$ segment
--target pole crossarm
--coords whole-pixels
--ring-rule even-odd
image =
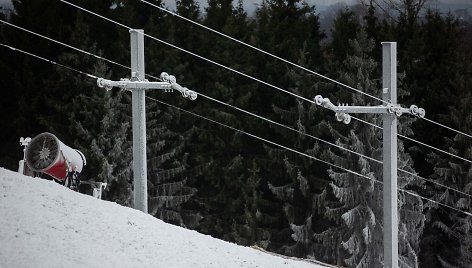
[[[127,90],[138,89],[156,89],[163,90],[166,92],[170,92],[176,90],[180,92],[182,96],[191,100],[194,100],[198,97],[196,92],[185,87],[180,86],[176,81],[175,77],[164,72],[161,75],[161,80],[164,82],[150,82],[146,79],[142,80],[142,81],[133,76],[130,80],[126,78],[115,81],[102,78],[97,78],[97,85],[102,88],[110,90],[114,87],[116,87]]]
[[[351,120],[351,116],[349,115],[354,113],[359,114],[395,114],[396,116],[400,116],[403,114],[410,114],[416,116],[420,118],[424,118],[425,114],[425,110],[415,105],[411,105],[410,108],[404,108],[397,104],[393,104],[389,103],[387,105],[373,106],[362,106],[334,105],[328,98],[324,98],[320,95],[316,95],[314,99],[315,103],[318,105],[331,110],[335,112],[337,120],[346,124],[349,124]]]

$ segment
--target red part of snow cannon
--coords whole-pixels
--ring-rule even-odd
[[[53,134],[45,132],[38,135],[32,139],[25,152],[26,163],[31,170],[48,174],[57,180],[62,182],[65,181],[70,173],[79,174],[86,163],[86,160],[83,154],[77,150],[69,147],[63,143]]]

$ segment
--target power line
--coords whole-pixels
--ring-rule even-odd
[[[210,63],[250,79],[283,92],[303,100],[312,103],[316,103],[312,100],[286,90],[254,77],[217,62],[204,57],[200,55],[182,48],[170,43],[155,37],[145,33],[143,35],[149,38],[176,49],[193,56]],[[120,26],[125,28],[132,31],[132,28],[123,24],[96,13],[86,9],[82,7],[71,3],[65,0],[58,0],[67,4],[93,15]]]
[[[232,71],[261,83],[268,85],[289,94],[307,101],[314,104],[314,101],[305,98],[288,91],[275,86],[271,84],[238,71],[221,64],[208,59],[201,56],[159,39],[154,37],[147,34],[143,34],[145,36],[165,44],[179,50],[197,57],[224,68]],[[131,30],[132,28],[123,24],[119,23],[104,16],[98,14],[76,5],[70,3],[64,0],[60,0],[60,1],[71,5],[77,8],[86,12],[94,15],[123,27]],[[428,147],[437,149],[438,151],[447,153],[447,154],[451,155],[460,159],[466,159],[446,152],[442,150],[436,148],[432,146],[428,146]],[[432,181],[415,174],[416,177],[436,184],[442,186],[442,184],[438,183]],[[376,127],[382,129],[382,128],[373,124],[357,118],[354,118],[360,121]],[[468,194],[450,187],[446,187],[452,190],[463,194],[468,195]],[[417,141],[417,143],[424,145],[425,144]],[[363,157],[369,158],[367,155]],[[406,136],[400,135],[402,137]],[[408,138],[410,140],[414,139]]]
[[[159,9],[172,15],[182,19],[186,21],[199,26],[205,29],[243,45],[270,56],[275,58],[288,64],[296,67],[317,76],[352,90],[359,93],[367,96],[384,103],[389,103],[379,98],[364,92],[360,90],[345,84],[321,74],[311,70],[298,64],[292,62],[283,58],[268,52],[257,47],[246,43],[235,38],[218,31],[199,23],[164,8],[144,0],[139,0],[142,2]]]
[[[110,60],[105,58],[83,50],[74,47],[64,43],[23,28],[4,21],[0,20],[8,25],[41,37],[73,49],[86,54],[122,67],[127,69],[131,69],[129,67]],[[413,141],[419,144],[438,151],[468,162],[472,163],[470,160],[458,156],[437,148],[402,135],[398,135],[401,137],[408,140]],[[380,161],[364,155],[360,154],[356,152],[343,147],[338,146],[329,142],[322,140],[314,136],[304,133],[303,134],[305,135],[331,145],[337,147],[370,160],[378,163],[382,163]],[[412,173],[399,169],[399,171],[405,172],[411,175],[421,179],[451,190],[465,195],[470,196],[470,195],[464,192],[433,181]],[[354,117],[353,118],[359,121],[372,126],[376,128],[382,129],[383,128],[376,125],[358,118]],[[300,133],[301,132],[297,130],[278,123],[269,119],[273,123]],[[118,23],[118,25],[131,29],[130,27]],[[151,75],[147,75],[150,77],[160,79]],[[234,109],[242,110],[238,108],[233,106]],[[218,100],[214,99],[211,100],[216,101]],[[258,115],[252,114],[254,116]],[[224,103],[219,101],[217,102]],[[106,17],[102,17],[108,19]],[[205,95],[205,97],[209,97]],[[309,100],[307,101],[313,102]],[[114,21],[110,20],[115,23]]]
[[[117,62],[112,61],[103,57],[99,56],[89,52],[72,46],[62,42],[56,40],[51,38],[32,31],[13,24],[0,19],[0,23],[1,22],[7,25],[23,31],[40,37],[45,39],[51,41],[69,48],[83,53],[101,60],[120,66],[124,68],[130,69],[129,67],[124,65]]]
[[[219,35],[245,46],[262,53],[272,57],[305,71],[339,85],[347,88],[376,100],[380,101],[388,105],[388,102],[372,95],[350,86],[316,72],[298,64],[292,62],[276,55],[266,51],[257,47],[244,42],[229,35],[223,33],[214,29],[192,20],[177,13],[171,11],[165,8],[149,2],[145,0],[139,0],[142,2],[153,7],[184,20]],[[423,118],[424,120],[437,125],[468,137],[472,139],[472,135],[464,132],[426,118]]]
[[[131,68],[127,66],[117,62],[108,59],[103,57],[84,50],[78,48],[51,38],[38,33],[13,24],[0,19],[0,21],[8,26],[21,30],[28,33],[42,38],[53,42],[69,48],[80,52],[85,54],[110,63],[121,67],[126,69],[131,70]],[[151,75],[146,74],[146,76],[156,79],[160,79],[159,78]]]
[[[351,153],[375,162],[381,164],[383,162],[373,158],[357,152],[325,140],[309,134],[288,126],[269,119],[259,115],[240,108],[222,101],[216,99],[199,92],[198,95],[199,95],[207,99],[212,101],[232,108],[239,111],[258,118],[270,123],[271,123],[284,128],[298,133],[316,140],[327,144],[337,148]]]
[[[468,196],[470,198],[472,198],[472,195],[456,189],[437,182],[433,180],[425,178],[421,176],[403,169],[398,168],[397,170],[407,174],[423,180],[437,185],[439,186],[455,192]]]
[[[343,147],[332,143],[314,136],[284,125],[277,122],[239,108],[235,106],[226,103],[210,97],[201,93],[198,94],[208,99],[213,101],[230,107],[246,113],[269,122],[285,128],[289,129],[298,133],[312,138],[330,145],[357,155],[359,156],[381,164],[382,162],[378,160]],[[22,53],[42,60],[50,63],[67,69],[73,71],[77,72],[92,78],[97,79],[98,77],[92,75],[73,68],[56,62],[20,49],[1,43],[0,45],[8,48],[12,50],[17,51]],[[415,176],[441,186],[449,189],[472,197],[466,193],[459,191],[455,189],[438,183],[419,176],[410,172],[398,169],[410,175]],[[78,50],[81,52],[92,56],[96,56],[101,59],[114,64],[121,67],[130,68],[128,67],[107,59],[82,50]],[[61,42],[56,41],[60,44]]]
[[[472,135],[455,129],[451,127],[445,125],[432,120],[425,117],[425,118],[422,119],[426,121],[437,125],[450,130],[455,132],[459,134],[461,134],[470,138],[472,138]]]
[[[150,97],[146,95],[146,98],[171,107],[179,110],[186,113],[191,114],[200,118],[207,120],[211,122],[225,127],[268,143],[303,156],[310,158],[314,160],[339,169],[357,176],[365,178],[373,181],[379,183],[383,184],[383,182],[379,181],[368,176],[339,166],[326,161],[315,157],[310,155],[276,143],[247,132],[238,129],[230,126],[197,114],[175,106],[166,103]],[[67,69],[85,75],[90,78],[97,79],[98,77],[94,75],[63,65],[47,59],[25,51],[4,44],[0,44],[3,46],[11,49],[42,60],[47,62]],[[472,216],[472,213],[458,209],[456,208],[431,199],[424,197],[420,195],[403,189],[399,189],[398,191],[402,191],[406,193],[423,199],[454,210],[458,212],[464,213],[465,215]],[[404,171],[411,175],[415,174]]]
[[[290,148],[260,137],[217,121],[200,115],[186,110],[181,108],[147,96],[145,97],[149,99],[162,104],[179,110],[183,112],[200,118],[224,127],[228,128],[232,130],[246,135],[260,140],[281,148],[306,157],[310,158],[314,160],[325,164],[339,169],[354,175],[373,181],[373,182],[383,184],[383,182],[372,178],[368,176],[345,168],[341,167],[307,154]],[[402,189],[397,190],[422,199],[427,200],[436,204],[443,206],[472,217],[472,213],[462,210],[456,208],[448,205],[420,195],[416,193]]]
[[[414,142],[418,144],[429,148],[450,156],[469,163],[472,163],[472,160],[456,155],[446,151],[430,145],[414,139],[407,136],[401,134],[397,134],[400,138],[408,140]],[[383,127],[377,125],[358,118],[354,117],[353,118],[363,123],[371,126],[377,129],[383,130]]]
[[[17,51],[22,53],[36,58],[47,62],[64,68],[69,70],[74,71],[89,77],[94,79],[98,79],[98,77],[84,72],[62,64],[56,62],[42,57],[31,53],[14,47],[1,43],[0,44],[2,46],[8,48],[14,51]]]
[[[151,97],[147,96],[145,97],[149,99],[169,106],[180,110],[181,111],[191,114],[195,116],[206,120],[224,127],[228,128],[232,130],[246,135],[260,140],[294,153],[307,157],[314,160],[336,168],[352,174],[372,180],[377,181],[366,175],[359,173],[337,165],[331,163],[321,159],[317,158],[306,153],[301,152],[286,146],[282,145],[276,143],[266,139],[250,133],[230,126],[212,119],[208,118],[172,105],[163,102]],[[383,183],[379,181],[378,181],[378,182]]]
[[[464,161],[470,163],[472,163],[472,161],[468,159],[461,157],[446,151],[432,146],[422,142],[418,141],[406,136],[399,134],[398,136],[404,139],[406,139],[417,143],[421,145],[438,151],[445,154],[449,155],[453,157]]]
[[[86,54],[122,67],[127,69],[131,69],[129,67],[116,62],[83,50],[74,47],[42,35],[38,34],[34,32],[12,24],[7,22],[6,24],[27,32],[41,37],[46,39],[60,44]],[[302,133],[305,135],[318,140],[360,156],[375,162],[380,163],[380,161],[375,159],[348,149],[343,147],[341,147],[308,134]],[[411,138],[401,135],[398,136],[416,142],[420,144],[465,161],[472,163],[472,161],[455,155],[437,148],[415,140]],[[429,181],[440,186],[445,187],[451,190],[470,196],[470,195],[461,191],[441,184],[412,173],[409,174],[424,180]],[[125,28],[132,29],[127,26],[114,21],[105,17],[82,8],[73,4],[72,5],[85,11],[110,21]],[[377,128],[381,129],[383,128],[376,125],[358,118],[354,117],[353,118],[359,121]],[[271,120],[268,120],[273,123],[283,127],[288,128],[294,131],[301,132]],[[299,96],[290,92],[286,91],[282,89],[282,91],[287,92],[295,96],[303,99],[313,103],[313,101]],[[158,41],[162,42],[176,48],[180,49],[180,48],[168,43],[158,39]],[[201,95],[206,97],[214,101],[218,100],[209,97],[200,93]],[[147,75],[150,77],[160,80],[161,79],[151,75]],[[272,86],[271,84],[261,81],[257,79],[256,81],[264,83]],[[232,107],[241,111],[243,110],[234,106]],[[256,115],[251,113],[251,115],[256,116],[262,119],[262,118]],[[241,74],[246,76],[246,74],[235,71]],[[155,38],[154,37],[144,34],[151,38]],[[60,0],[69,4],[67,1]],[[225,102],[217,101],[222,104]],[[184,50],[185,52],[190,53],[190,52]],[[227,69],[229,67],[223,66]],[[250,77],[254,80],[256,78]],[[5,23],[4,21],[0,20],[0,21]],[[399,170],[405,172],[407,171],[401,170]],[[199,55],[196,56],[200,57]]]
[[[178,50],[191,55],[208,62],[233,72],[245,77],[273,88],[280,91],[284,92],[297,98],[301,99],[310,103],[316,103],[312,100],[298,95],[289,91],[276,86],[262,80],[246,74],[242,72],[226,66],[222,64],[206,58],[197,54],[162,40],[152,36],[144,33],[144,37],[145,36],[159,42]],[[65,0],[58,0],[60,1],[88,13],[103,19],[125,28],[132,31],[132,28],[121,23],[115,21],[104,16],[91,11],[77,5],[71,3]],[[382,128],[376,125],[352,116],[355,119],[361,122],[365,123],[374,127],[382,129]],[[447,155],[448,154],[459,159],[465,159],[446,152]],[[423,143],[417,141],[409,137],[409,139],[423,145]],[[432,146],[427,147],[434,148],[441,152],[445,152]],[[406,136],[398,135],[401,137],[405,137]]]
[[[250,115],[256,117],[265,121],[276,125],[290,130],[311,138],[322,142],[340,149],[351,153],[379,164],[383,164],[383,162],[381,161],[365,155],[349,149],[330,142],[317,137],[306,133],[296,129],[277,122],[248,111],[227,103],[208,96],[202,93],[197,94],[207,99],[232,108],[239,111]],[[398,168],[397,170],[412,176],[448,189],[455,192],[465,195],[472,198],[472,195],[451,187],[445,185],[423,177],[411,172]]]

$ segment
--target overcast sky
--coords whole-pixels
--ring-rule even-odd
[[[359,0],[306,0],[307,3],[312,4],[319,6],[327,6],[332,5],[339,2],[349,4],[354,4],[359,2]],[[447,3],[457,5],[465,5],[472,8],[472,0],[430,0],[434,6],[435,2]],[[261,0],[244,0],[243,3],[246,10],[250,13],[263,1]],[[175,9],[175,0],[163,0],[167,7],[171,9]],[[0,0],[0,5],[7,8],[11,8],[11,0]],[[196,0],[202,7],[206,6],[207,0]],[[236,0],[233,2],[237,2]]]
[[[356,3],[359,1],[357,0],[306,0],[306,2],[310,4],[321,5],[331,5],[340,2],[349,4]],[[261,0],[247,0],[243,1],[244,8],[251,13],[257,6],[259,4],[263,1]],[[175,7],[175,0],[164,0],[166,6],[172,9],[176,8]],[[199,2],[202,7],[206,6],[207,0],[197,0],[195,1]],[[237,4],[237,0],[233,1]]]

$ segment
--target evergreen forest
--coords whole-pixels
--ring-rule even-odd
[[[472,267],[472,112],[472,10],[446,13],[428,6],[428,0],[364,0],[355,5],[337,5],[328,10],[330,27],[321,27],[322,16],[318,7],[299,0],[265,0],[251,13],[244,9],[243,1],[210,0],[204,5],[194,0],[176,0],[174,12],[182,16],[310,70],[306,70],[228,39],[139,0],[69,0],[74,4],[129,27],[139,29],[156,38],[145,38],[146,73],[150,82],[164,72],[174,75],[179,84],[202,94],[194,102],[176,92],[148,90],[146,94],[148,193],[149,214],[167,222],[245,246],[254,246],[283,255],[315,259],[325,263],[347,267],[383,267],[382,229],[382,144],[381,115],[360,115],[349,124],[338,123],[333,112],[307,101],[320,94],[336,104],[363,105],[382,105],[379,101],[314,74],[318,73],[373,96],[382,98],[382,41],[398,42],[398,102],[405,107],[415,104],[425,109],[427,120],[405,115],[398,118],[398,159],[399,267]],[[13,11],[0,13],[0,166],[16,171],[23,154],[18,138],[50,131],[66,144],[81,151],[88,160],[81,179],[109,183],[102,199],[133,207],[131,92],[115,88],[106,90],[97,86],[96,80],[83,73],[114,80],[130,77],[130,51],[129,30],[58,0],[13,0]],[[14,47],[52,61],[48,62],[6,47]],[[169,9],[162,0],[148,0],[151,4]],[[167,44],[173,45],[201,56],[197,57]],[[65,46],[44,37],[59,41],[77,49]],[[246,133],[268,140],[262,141]],[[219,66],[201,57],[225,66]]]

